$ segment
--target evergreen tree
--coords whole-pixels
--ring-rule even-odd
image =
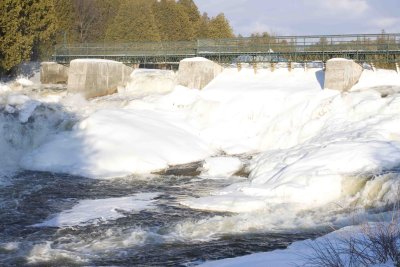
[[[197,23],[200,19],[200,13],[197,6],[196,5],[193,1],[194,0],[179,0],[177,1],[178,5],[182,6],[184,10],[188,16],[189,17],[189,21],[193,24]]]
[[[207,13],[203,13],[203,14],[200,19],[197,32],[197,38],[208,38],[209,36],[209,30],[210,18],[209,18]]]
[[[89,41],[104,41],[106,37],[106,33],[108,25],[112,23],[118,12],[121,0],[96,0],[96,6],[99,15],[95,22],[94,26],[89,37]]]
[[[178,5],[180,5],[188,16],[192,28],[194,32],[194,36],[197,37],[199,34],[200,22],[201,16],[197,6],[196,5],[193,1],[194,0],[178,0]]]
[[[78,41],[78,35],[75,29],[75,18],[76,16],[74,6],[72,1],[58,0],[54,0],[55,9],[57,21],[58,33],[57,31],[56,42],[59,43],[65,42],[69,43]]]
[[[115,41],[160,41],[160,36],[155,20],[152,9],[153,0],[123,0],[121,3],[117,14],[107,29],[106,40]]]
[[[233,31],[228,21],[222,12],[220,14],[210,20],[208,30],[208,38],[215,39],[230,38],[234,37]]]
[[[190,40],[194,40],[194,31],[193,27],[190,22],[189,17],[182,5],[177,4],[174,0],[162,0],[154,3],[154,12],[158,28],[161,35],[161,40],[173,41]]]
[[[40,45],[52,39],[56,29],[56,20],[53,0],[2,0],[0,3],[0,32],[0,68],[4,70],[8,71],[13,67],[26,60],[30,60],[34,56],[39,56],[39,49]]]

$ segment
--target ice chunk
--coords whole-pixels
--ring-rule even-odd
[[[33,225],[36,227],[63,227],[79,225],[84,225],[96,223],[109,220],[113,220],[127,216],[123,213],[129,213],[138,212],[142,210],[154,208],[154,199],[160,194],[156,193],[143,193],[132,196],[115,198],[88,200],[83,200],[69,210],[64,211],[57,215],[53,218],[41,223]]]

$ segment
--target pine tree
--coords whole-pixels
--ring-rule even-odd
[[[26,4],[26,8],[31,8],[30,13],[29,11],[30,16],[27,16],[27,23],[30,30],[30,35],[34,36],[34,41],[32,49],[31,58],[33,60],[39,60],[43,58],[48,58],[52,53],[51,49],[55,43],[54,39],[57,29],[57,23],[55,9],[54,4],[54,0],[31,0],[31,5],[29,5],[29,1],[24,1]]]
[[[108,25],[112,23],[118,12],[121,0],[96,0],[96,7],[98,11],[99,15],[95,22],[94,26],[88,39],[93,42],[100,41],[104,41],[106,37],[106,33]]]
[[[106,40],[113,41],[160,41],[160,36],[155,20],[152,9],[153,0],[124,0],[120,5],[118,12],[107,30],[106,36]]]
[[[197,37],[199,34],[200,20],[201,18],[199,10],[195,3],[194,4],[193,0],[178,0],[178,5],[180,5],[188,16],[189,20],[191,24],[191,28],[192,28],[194,32],[194,36]]]
[[[5,70],[9,70],[24,59],[29,57],[29,49],[27,49],[27,41],[29,46],[30,40],[23,40],[23,36],[19,30],[19,21],[20,13],[22,8],[21,3],[11,0],[8,0],[0,2],[0,11],[2,15],[0,17],[0,67]]]
[[[68,42],[69,43],[78,41],[78,35],[75,29],[75,16],[76,16],[73,3],[72,1],[58,0],[54,0],[58,31],[56,37],[56,43]]]
[[[234,37],[233,31],[228,21],[223,13],[220,13],[220,14],[210,20],[208,31],[208,38],[215,39],[230,38]]]
[[[53,0],[2,0],[0,3],[0,32],[0,68],[7,71],[25,60],[29,60],[34,56],[39,57],[39,48],[42,44],[52,39],[57,27],[56,24],[55,13]]]
[[[188,16],[189,17],[189,21],[193,24],[197,23],[200,19],[200,13],[197,6],[196,5],[193,1],[194,0],[179,0],[177,1],[178,5],[181,5]]]
[[[198,27],[197,36],[195,37],[200,38],[208,38],[209,36],[209,30],[210,18],[209,18],[207,13],[203,13],[203,14],[200,19]]]
[[[194,39],[194,31],[193,27],[190,22],[188,14],[185,11],[183,7],[172,0],[162,0],[155,3],[154,6],[154,12],[159,31],[161,35],[161,40],[171,41],[192,40]]]

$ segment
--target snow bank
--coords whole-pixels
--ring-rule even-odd
[[[136,173],[148,173],[166,168],[170,165],[182,164],[200,160],[215,152],[192,131],[188,131],[180,117],[175,114],[125,109],[127,110],[101,110],[96,112],[76,126],[72,132],[58,135],[38,149],[26,155],[22,160],[21,165],[28,169],[70,173],[95,178],[109,178]]]
[[[202,90],[201,99],[193,104],[189,115],[192,123],[200,129],[202,137],[214,146],[229,154],[237,154],[260,151],[260,143],[263,137],[263,133],[272,120],[285,111],[289,110],[304,99],[311,99],[321,91],[321,87],[316,78],[316,71],[305,72],[296,70],[290,73],[286,70],[277,70],[276,72],[262,71],[256,74],[250,69],[243,69],[240,73],[235,69],[227,69],[206,87]]]
[[[241,83],[240,76],[248,74],[227,75],[227,71],[206,88],[202,97],[208,100],[207,105],[212,100],[220,103],[209,106],[212,116],[204,118],[202,136],[227,153],[258,151],[264,151],[254,159],[250,167],[250,182],[240,184],[223,189],[213,195],[201,198],[185,200],[181,203],[197,209],[238,212],[249,212],[284,203],[292,204],[301,209],[325,205],[333,201],[349,197],[351,193],[362,188],[365,176],[376,174],[395,168],[400,164],[400,139],[397,133],[400,123],[398,94],[383,98],[380,93],[370,89],[344,94],[328,90],[321,91],[315,78],[306,73],[296,73],[290,74],[282,72],[277,74],[262,74],[246,85]],[[387,83],[397,83],[397,74],[392,71],[386,73]],[[361,178],[350,185],[345,181],[355,176]],[[223,84],[230,84],[225,88],[230,93],[224,96]],[[246,87],[246,94],[239,93]],[[205,108],[201,108],[198,114],[202,113]],[[231,118],[222,114],[232,114]],[[229,81],[223,80],[231,76]],[[363,79],[369,79],[368,74]],[[271,79],[265,80],[270,75]],[[262,76],[264,80],[258,80]]]
[[[368,89],[372,88],[375,89],[379,89],[379,87],[391,86],[392,87],[399,87],[400,85],[400,74],[396,74],[394,71],[390,70],[379,69],[375,71],[371,70],[364,70],[362,75],[361,76],[359,81],[352,89],[352,91],[356,91]]]
[[[279,250],[275,250],[271,252],[257,253],[240,257],[207,262],[198,266],[205,267],[240,267],[244,266],[261,267],[270,266],[283,267],[302,266],[307,262],[306,257],[312,254],[312,250],[310,244],[311,240],[306,240],[292,243],[287,249]],[[337,233],[333,233],[324,237],[316,239],[314,242],[320,242],[324,238],[335,238]],[[350,230],[355,228],[350,227],[346,230]],[[346,231],[344,229],[339,232]]]
[[[207,262],[198,266],[204,267],[235,267],[250,266],[254,267],[275,266],[279,267],[304,266],[315,266],[323,263],[320,261],[316,261],[318,256],[325,256],[325,260],[333,260],[336,264],[340,260],[344,266],[364,264],[360,262],[360,255],[355,254],[355,249],[362,251],[363,255],[377,262],[368,266],[373,266],[386,267],[395,266],[391,259],[386,259],[386,262],[380,263],[378,261],[385,261],[381,254],[372,247],[367,246],[369,238],[366,235],[366,227],[370,232],[383,233],[380,231],[386,231],[381,227],[386,228],[391,234],[395,232],[398,227],[390,223],[381,222],[379,223],[369,223],[365,225],[353,226],[346,227],[313,240],[309,239],[304,241],[293,242],[287,249],[278,250],[262,253],[257,253],[240,257],[224,259],[220,260]],[[345,242],[351,238],[354,240],[362,240],[363,244],[357,242],[352,244],[355,247],[351,247]],[[352,251],[354,255],[350,255],[349,251]],[[335,258],[337,256],[340,258]]]

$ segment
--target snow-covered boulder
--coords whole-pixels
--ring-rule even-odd
[[[40,80],[42,84],[54,84],[67,83],[68,79],[68,67],[62,65],[55,62],[43,62],[41,63],[40,74]]]
[[[167,93],[172,91],[176,85],[176,76],[174,71],[167,70],[145,69],[138,69],[133,71],[128,82],[126,87],[118,89],[120,93],[125,93],[139,95],[156,94],[160,94]]]
[[[187,87],[195,89],[202,89],[208,84],[219,74],[223,71],[223,67],[216,63],[210,60],[199,57],[194,58],[190,58],[182,60],[179,65],[178,80],[178,84]]]
[[[326,65],[325,80],[324,88],[328,89],[332,89],[342,91],[347,91],[353,87],[359,80],[363,71],[363,68],[352,60],[341,58],[336,58],[334,59],[328,60]]]
[[[120,62],[108,60],[96,59],[77,59],[71,61],[68,80],[68,92],[73,93],[79,93],[88,98],[92,98],[112,94],[116,92],[118,87],[126,84],[133,69]]]

